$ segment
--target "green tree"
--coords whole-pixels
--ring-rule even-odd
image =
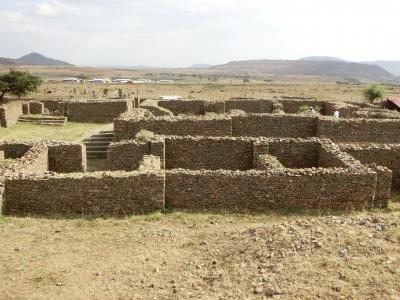
[[[363,92],[365,99],[371,103],[372,103],[377,99],[383,99],[385,95],[385,89],[382,85],[377,83],[373,83],[365,88],[363,91]]]
[[[35,91],[43,82],[41,78],[35,75],[30,74],[29,72],[25,72],[12,70],[10,72],[0,75],[0,105],[4,104],[4,96],[7,92],[18,97],[24,96],[31,92]]]

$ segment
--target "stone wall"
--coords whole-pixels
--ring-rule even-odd
[[[369,208],[387,208],[388,206],[388,201],[390,197],[391,186],[392,176],[392,171],[385,167],[374,165],[369,165],[369,167],[377,173],[377,185],[375,193],[374,204]]]
[[[79,143],[53,143],[49,145],[49,153],[48,157],[49,165],[49,170],[54,172],[61,173],[86,172],[87,167],[86,152],[86,145]]]
[[[362,145],[346,144],[340,144],[341,150],[351,155],[365,164],[374,164],[386,167],[392,171],[392,187],[396,189],[400,189],[400,144],[366,144]]]
[[[23,103],[20,101],[13,101],[3,104],[0,108],[0,127],[9,127],[16,123],[17,122],[19,117],[23,114],[22,105]]]
[[[327,209],[368,209],[369,203],[373,203],[377,181],[377,173],[370,171],[345,171],[345,169],[333,170],[322,169],[318,170],[305,170],[253,171],[229,171],[225,170],[217,171],[203,170],[199,171],[179,170],[166,170],[166,204],[168,208],[197,210],[212,209],[227,209],[231,210],[240,209],[250,209],[254,210],[294,208]]]
[[[282,103],[284,112],[290,114],[294,114],[299,112],[300,107],[304,106],[305,105],[314,107],[318,105],[321,109],[320,113],[324,114],[325,110],[325,101],[319,101],[315,99],[285,99],[281,101]]]
[[[234,99],[226,101],[225,102],[225,112],[229,112],[229,111],[234,109],[241,110],[247,113],[271,113],[273,109],[273,101],[271,100],[258,99],[246,98],[234,98]]]
[[[165,137],[165,144],[166,169],[180,168],[194,170],[201,169],[216,170],[220,169],[237,170],[247,170],[252,168],[253,162],[253,143],[250,139],[232,138],[193,137]]]
[[[2,163],[5,159],[4,151],[0,150],[0,163]]]
[[[66,115],[69,121],[77,122],[96,123],[110,123],[121,114],[131,109],[132,109],[132,101],[121,100],[123,101],[98,101],[82,102],[72,101],[66,103]]]
[[[28,104],[28,108],[29,114],[43,114],[44,112],[44,103],[36,101],[29,101]]]
[[[269,137],[311,137],[315,136],[317,124],[317,118],[313,118],[296,115],[274,114],[250,114],[252,115],[234,116],[232,118],[232,131],[234,136],[251,136],[256,137],[260,136]]]
[[[20,158],[31,148],[33,144],[28,142],[20,141],[16,141],[11,140],[7,141],[0,141],[0,150],[3,151],[6,159],[13,159]]]
[[[132,171],[138,169],[142,160],[144,156],[149,155],[156,156],[160,158],[160,164],[162,169],[166,168],[165,167],[165,145],[164,140],[159,138],[155,138],[147,142],[143,142],[135,140],[112,143],[108,146],[108,159],[111,170],[115,170]]]
[[[317,136],[330,139],[339,142],[358,142],[381,143],[400,143],[400,120],[390,119],[392,120],[370,119],[336,119],[329,117],[321,117],[319,120],[317,130]]]
[[[107,172],[103,173],[83,173],[61,174],[51,174],[43,176],[28,176],[24,178],[14,178],[6,180],[5,185],[3,208],[3,213],[7,215],[54,215],[58,214],[71,215],[107,215],[120,216],[152,212],[164,208],[165,189],[164,184],[164,175],[158,172]]]
[[[318,163],[319,149],[320,144],[319,141],[310,139],[311,140],[289,139],[275,139],[268,142],[268,154],[273,156],[277,158],[286,168],[291,168],[295,169],[300,168],[305,168],[318,167]],[[255,147],[259,147],[257,144]]]
[[[148,116],[140,118],[131,118],[125,114],[114,121],[114,132],[116,141],[134,139],[136,135],[140,130],[145,129],[161,135],[176,135],[209,136],[231,136],[232,134],[231,117],[222,115],[202,116],[190,116],[160,117]]]

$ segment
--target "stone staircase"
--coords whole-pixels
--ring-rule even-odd
[[[30,115],[24,115],[19,117],[18,122],[21,123],[27,123],[39,125],[59,126],[63,126],[66,125],[67,121],[67,117],[60,116],[42,115],[28,116]]]
[[[100,132],[87,138],[82,141],[86,145],[86,149],[87,159],[94,158],[99,158],[106,159],[107,157],[107,148],[110,143],[113,142],[114,136],[114,132],[112,131],[100,131]]]

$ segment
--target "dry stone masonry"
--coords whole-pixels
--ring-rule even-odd
[[[86,148],[80,143],[6,141],[0,143],[0,190],[3,213],[13,215],[107,215],[118,216],[153,212],[164,208],[198,210],[259,210],[287,208],[337,210],[387,208],[391,188],[400,188],[400,119],[397,114],[373,105],[342,103],[312,99],[268,99],[236,98],[224,101],[183,100],[169,101],[137,99],[79,101],[47,100],[40,102],[29,102],[24,111],[41,113],[44,109],[67,116],[71,122],[114,122],[114,142],[107,147],[107,159],[110,171],[87,173]],[[0,108],[0,120],[3,127],[13,123],[14,115],[22,114],[22,102]],[[315,115],[299,112],[308,106],[319,107],[319,113]],[[331,115],[334,108],[340,110],[341,118],[335,120]],[[140,134],[144,129],[155,133],[147,136]]]

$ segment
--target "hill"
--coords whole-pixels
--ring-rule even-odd
[[[397,76],[400,76],[400,61],[389,61],[382,60],[378,61],[364,62],[363,63],[376,65]]]
[[[38,53],[34,52],[16,59],[6,58],[0,58],[0,65],[30,65],[51,66],[73,66],[73,65],[67,62],[55,59],[49,58]]]
[[[310,57],[305,57],[300,59],[300,60],[305,61],[332,61],[341,62],[345,62],[345,60],[336,57],[322,56],[308,56]]]
[[[340,79],[349,78],[354,78],[364,80],[373,80],[382,81],[395,79],[394,75],[375,65],[370,65],[357,63],[330,61],[317,61],[295,60],[248,60],[244,61],[233,61],[226,64],[212,67],[209,69],[218,74],[223,74],[241,76],[245,75],[250,76],[277,75],[318,76],[340,78]]]

